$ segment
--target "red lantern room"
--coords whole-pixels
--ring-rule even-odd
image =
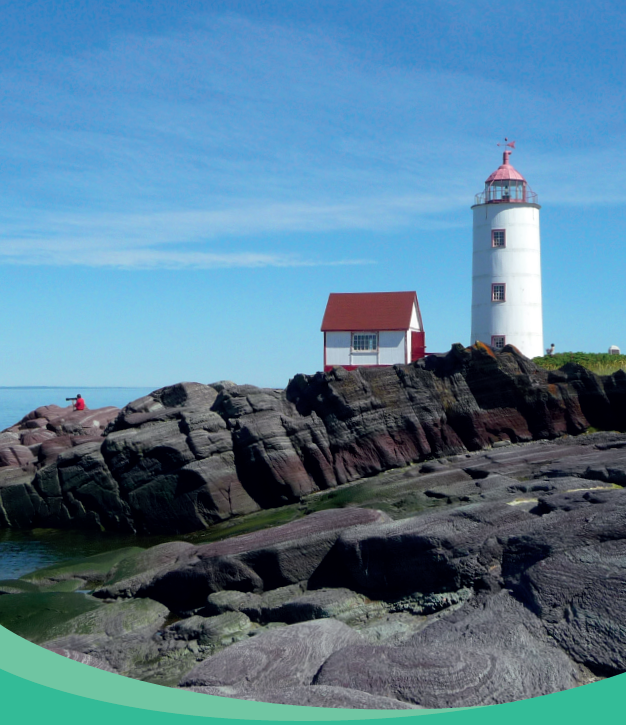
[[[509,159],[512,150],[506,149],[503,153],[503,164],[489,176],[485,183],[485,190],[475,196],[475,204],[496,203],[517,203],[521,202],[538,203],[537,194],[532,191],[524,177],[510,164]]]

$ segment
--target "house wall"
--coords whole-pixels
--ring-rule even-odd
[[[402,364],[406,363],[406,331],[381,331],[379,334],[379,344],[378,365],[384,365]]]
[[[377,353],[367,352],[351,352],[351,332],[343,331],[340,332],[326,332],[325,367],[329,368],[333,366],[358,366],[403,364],[407,362],[406,342],[407,338],[407,331],[379,331],[379,349]]]
[[[326,332],[325,335],[326,340],[325,361],[326,366],[343,365],[347,365],[351,364],[350,360],[351,332]]]

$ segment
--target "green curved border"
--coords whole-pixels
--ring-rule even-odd
[[[564,692],[503,705],[458,710],[388,711],[354,710],[290,706],[251,702],[192,693],[142,682],[86,666],[41,648],[0,627],[0,711],[3,721],[9,723],[30,723],[43,718],[70,722],[104,723],[111,725],[133,724],[188,723],[190,718],[204,717],[230,725],[233,720],[245,721],[318,722],[328,723],[355,720],[386,721],[390,718],[420,719],[420,725],[425,725],[423,718],[436,718],[437,725],[478,725],[552,722],[585,723],[601,719],[624,718],[626,694],[626,674]]]

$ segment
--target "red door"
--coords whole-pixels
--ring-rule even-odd
[[[411,336],[411,362],[425,357],[425,333],[412,331]]]

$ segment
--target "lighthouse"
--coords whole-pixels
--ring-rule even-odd
[[[531,190],[526,180],[510,163],[511,150],[516,144],[505,139],[505,147],[502,164],[486,179],[484,191],[476,195],[473,210],[472,315],[471,342],[481,341],[495,349],[501,349],[508,344],[513,345],[529,358],[544,355],[543,342],[539,206],[536,194]]]

